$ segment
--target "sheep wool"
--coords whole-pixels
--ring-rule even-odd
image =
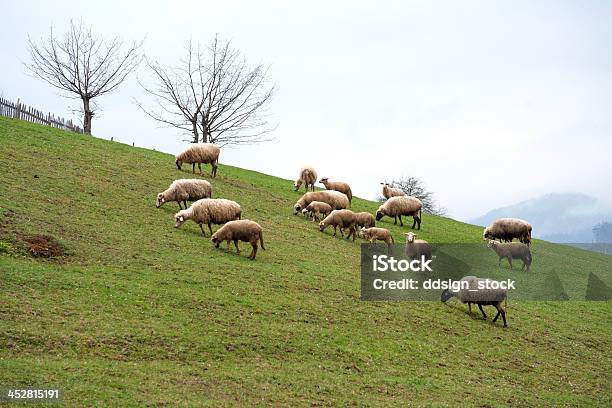
[[[349,204],[348,198],[345,194],[331,190],[327,190],[325,191],[307,192],[298,200],[294,206],[294,215],[296,214],[309,205],[312,201],[320,201],[329,204],[332,209],[344,209],[348,208]]]
[[[338,191],[345,194],[349,201],[349,205],[352,201],[352,192],[350,187],[348,183],[342,182],[331,182],[328,177],[324,177],[319,181],[324,185],[327,190],[331,190]]]
[[[327,227],[332,226],[334,227],[334,236],[336,236],[336,231],[338,226],[340,228],[341,236],[344,237],[344,229],[349,229],[349,234],[347,237],[348,240],[353,235],[353,242],[355,239],[356,234],[355,227],[356,219],[356,215],[353,211],[346,209],[332,211],[328,216],[319,223],[319,228],[322,233]]]
[[[507,289],[501,288],[488,288],[484,285],[487,280],[492,283],[492,280],[480,278],[473,276],[466,276],[459,281],[461,284],[461,288],[455,291],[447,289],[442,292],[441,297],[441,302],[446,302],[452,297],[457,297],[463,303],[468,303],[469,313],[471,313],[471,303],[477,304],[485,320],[487,317],[482,307],[484,305],[490,305],[495,306],[498,311],[497,315],[493,320],[494,323],[501,314],[504,323],[504,327],[507,327],[506,314],[504,307],[502,307],[502,302],[507,300]]]
[[[212,229],[211,224],[219,225],[231,221],[240,219],[242,210],[239,204],[233,201],[225,199],[202,199],[195,202],[186,210],[182,210],[175,214],[175,228],[179,228],[186,220],[191,220],[197,223],[200,227],[204,235],[206,235],[202,225],[207,224],[208,228],[212,236]]]
[[[319,221],[319,215],[327,216],[332,211],[332,207],[328,204],[324,202],[318,201],[313,201],[307,205],[302,211],[303,214],[310,214],[312,218],[312,221]]]
[[[185,209],[187,209],[187,201],[196,201],[200,199],[212,197],[212,186],[208,181],[200,179],[178,179],[171,183],[170,187],[157,195],[156,206],[158,209],[166,202],[174,201],[178,203],[180,209],[182,209],[181,202],[185,204]]]
[[[314,193],[314,186],[317,179],[317,172],[311,167],[307,166],[300,169],[299,176],[294,183],[294,191],[298,191],[301,185],[304,184],[305,186],[305,191],[309,191],[310,188]]]
[[[360,212],[355,214],[356,218],[356,226],[360,228],[367,228],[374,227],[375,225],[375,217],[371,214],[367,212]]]
[[[372,243],[376,241],[383,241],[389,245],[394,243],[393,237],[388,229],[375,227],[371,227],[369,228],[364,228],[360,230],[359,235],[364,239]]]
[[[488,240],[493,240],[497,239],[501,241],[510,242],[516,237],[521,243],[529,244],[531,240],[532,227],[531,224],[524,220],[516,218],[501,218],[496,220],[489,226],[484,229],[483,235],[483,239]]]
[[[529,271],[532,261],[532,257],[529,246],[523,243],[517,242],[502,243],[493,240],[489,240],[487,246],[495,251],[499,258],[498,263],[499,267],[501,264],[501,260],[505,258],[509,261],[510,269],[512,269],[512,263],[513,259],[521,259],[523,263],[521,270]]]
[[[407,259],[419,259],[423,257],[427,260],[432,258],[432,251],[430,246],[428,242],[424,240],[420,239],[416,239],[416,234],[410,232],[405,234],[406,238],[406,243],[405,252]]]
[[[265,250],[263,238],[262,227],[256,222],[249,220],[237,220],[228,222],[211,236],[211,240],[217,249],[222,242],[227,241],[227,249],[229,252],[230,246],[230,242],[233,241],[236,249],[237,254],[240,254],[240,250],[238,246],[238,241],[249,242],[252,247],[252,251],[248,258],[254,260],[256,256],[259,242],[261,246],[261,248]]]
[[[418,228],[420,231],[421,223],[421,215],[422,203],[418,198],[409,196],[396,196],[390,198],[380,206],[376,213],[376,221],[381,220],[383,216],[394,217],[394,224],[397,224],[397,219],[399,216],[400,224],[403,227],[401,216],[413,216],[413,222],[412,229],[418,222]]]
[[[192,143],[185,148],[182,152],[176,155],[176,161],[175,162],[178,169],[181,170],[183,163],[192,164],[192,173],[195,173],[195,165],[197,162],[200,173],[202,173],[201,164],[212,164],[211,176],[215,177],[217,173],[218,163],[220,152],[220,147],[217,145],[209,143]]]

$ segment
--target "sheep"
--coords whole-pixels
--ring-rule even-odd
[[[523,220],[515,218],[501,218],[494,221],[490,226],[485,228],[483,234],[483,239],[487,240],[491,239],[493,240],[498,239],[501,241],[511,242],[515,237],[521,242],[525,244],[529,244],[531,240],[531,236],[532,228],[531,224]]]
[[[394,243],[394,239],[389,230],[383,228],[371,227],[369,228],[362,228],[359,232],[360,237],[370,242],[370,243],[374,243],[376,240],[383,241],[389,245],[389,246]]]
[[[382,191],[383,195],[383,197],[386,199],[397,196],[405,196],[407,195],[404,191],[399,188],[394,188],[392,187],[388,184],[384,182],[379,183],[384,186]]]
[[[394,224],[397,224],[397,217],[399,217],[401,227],[403,224],[401,217],[403,215],[408,216],[412,216],[414,221],[412,226],[413,230],[417,222],[419,231],[421,227],[421,214],[422,204],[420,200],[414,197],[406,196],[394,196],[396,197],[391,197],[384,203],[380,206],[376,212],[376,221],[379,221],[384,216],[394,217]]]
[[[187,209],[187,200],[194,201],[205,198],[212,198],[212,186],[208,181],[200,179],[178,179],[171,183],[170,187],[157,195],[156,206],[158,209],[165,203],[171,201],[176,201],[178,204],[180,209],[182,209],[181,202],[185,204],[185,209]]]
[[[216,177],[217,172],[220,149],[218,145],[207,143],[192,143],[185,148],[182,152],[176,155],[176,159],[175,164],[180,171],[183,163],[192,164],[192,173],[195,173],[195,166],[197,162],[201,174],[202,174],[201,165],[210,163],[212,167],[211,174],[212,177]]]
[[[350,204],[352,201],[352,192],[350,187],[348,183],[342,182],[330,182],[328,177],[323,177],[319,182],[323,184],[327,190],[333,190],[338,191],[346,195]]]
[[[227,251],[230,251],[230,241],[233,241],[238,255],[240,254],[240,250],[238,246],[238,241],[249,242],[252,247],[252,251],[248,258],[249,259],[254,260],[255,259],[258,247],[257,243],[260,242],[261,248],[265,250],[262,231],[262,227],[257,223],[253,221],[244,219],[246,220],[239,220],[229,221],[212,235],[211,240],[217,249],[223,241],[227,241]]]
[[[353,211],[345,209],[332,211],[328,216],[319,223],[319,228],[322,233],[328,226],[334,226],[334,232],[333,236],[336,236],[336,230],[338,226],[340,228],[341,236],[344,237],[344,229],[349,229],[349,233],[347,239],[353,236],[353,241],[355,241],[356,231],[355,232],[356,215]]]
[[[499,257],[498,266],[502,265],[500,261],[504,258],[508,259],[511,270],[512,268],[512,259],[521,259],[523,263],[521,270],[529,271],[532,260],[531,252],[528,245],[519,242],[501,243],[493,240],[489,240],[487,246],[495,251]]]
[[[505,308],[507,308],[507,289],[503,288],[493,288],[484,286],[488,280],[490,286],[493,280],[479,278],[472,276],[467,276],[460,279],[461,287],[457,290],[453,290],[445,289],[441,295],[441,301],[445,302],[452,297],[457,297],[463,303],[468,303],[469,312],[471,315],[471,303],[477,304],[486,321],[487,317],[482,307],[484,305],[491,305],[495,306],[498,312],[493,321],[494,323],[501,314],[504,323],[504,327],[507,327],[506,315]],[[502,308],[502,301],[505,301],[505,306]]]
[[[191,220],[197,223],[200,227],[205,237],[206,235],[202,224],[207,224],[211,235],[212,231],[211,224],[215,224],[219,225],[234,220],[240,220],[242,211],[240,205],[233,201],[225,199],[202,199],[195,202],[187,209],[179,211],[175,215],[175,228],[179,228],[186,220]]]
[[[307,215],[305,214],[310,214],[312,217],[312,221],[319,221],[319,214],[323,215],[324,217],[328,215],[332,211],[332,207],[328,204],[324,202],[318,201],[312,201],[307,207],[302,210],[302,214]]]
[[[311,167],[303,167],[300,171],[298,179],[294,183],[294,191],[298,191],[303,182],[305,186],[305,191],[309,192],[309,187],[314,193],[314,186],[317,178],[317,174],[315,170]]]
[[[416,234],[409,232],[405,234],[406,238],[406,242],[405,253],[407,258],[412,259],[420,259],[423,257],[425,260],[432,259],[432,251],[430,246],[428,242],[424,240],[420,239],[416,239]]]
[[[330,189],[325,191],[307,192],[298,200],[294,206],[294,215],[295,215],[314,201],[319,201],[324,202],[330,205],[332,209],[346,209],[349,205],[348,197],[344,194]]]
[[[356,227],[360,228],[367,228],[374,227],[375,225],[375,219],[373,215],[367,212],[360,212],[355,214],[356,216]]]

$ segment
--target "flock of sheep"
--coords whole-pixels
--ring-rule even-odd
[[[298,191],[303,184],[306,191],[294,205],[294,215],[301,214],[318,223],[320,232],[332,226],[336,237],[338,228],[342,237],[347,231],[347,238],[355,240],[357,235],[371,243],[381,241],[389,245],[395,242],[389,229],[376,227],[376,222],[386,216],[394,219],[394,223],[403,226],[402,216],[413,218],[412,228],[421,229],[422,215],[422,202],[416,197],[407,196],[402,190],[381,182],[384,201],[374,215],[367,212],[355,212],[351,211],[352,192],[349,184],[337,181],[331,181],[326,177],[319,179],[327,190],[315,191],[318,174],[312,167],[303,167],[294,184],[294,190]],[[255,259],[259,245],[265,250],[261,225],[253,221],[241,219],[242,209],[236,201],[219,198],[212,199],[213,190],[210,182],[200,179],[180,179],[174,181],[169,188],[157,195],[157,208],[169,201],[177,202],[181,210],[175,214],[175,227],[179,228],[187,219],[197,223],[206,237],[204,225],[208,226],[212,242],[218,248],[221,243],[226,241],[228,251],[233,241],[239,255],[238,241],[249,242],[253,249],[248,259]],[[522,270],[529,270],[532,259],[530,249],[532,226],[526,221],[514,218],[500,218],[484,229],[483,238],[488,241],[487,246],[495,251],[499,257],[498,266],[502,259],[507,259],[511,269],[513,259],[521,259],[523,263]],[[176,166],[180,170],[183,164],[191,164],[193,174],[197,163],[201,174],[201,164],[212,164],[211,176],[216,177],[220,150],[219,146],[206,143],[191,144],[176,156]],[[508,297],[505,289],[490,289],[476,294],[472,291],[443,292],[441,300],[445,301],[454,296],[469,306],[477,304],[486,320],[482,305],[493,305],[499,310],[494,322],[501,315],[506,327],[506,314],[500,303]],[[413,258],[431,258],[431,249],[427,241],[417,238],[415,233],[409,231],[406,235],[406,256]],[[471,284],[477,283],[480,278],[466,277],[462,279]],[[213,234],[212,224],[224,225]],[[194,203],[187,208],[187,201]],[[520,242],[512,242],[516,238]]]

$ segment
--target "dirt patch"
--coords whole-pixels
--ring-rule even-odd
[[[54,258],[64,256],[66,253],[66,248],[51,236],[45,235],[26,235],[21,238],[26,245],[30,253],[33,257]]]

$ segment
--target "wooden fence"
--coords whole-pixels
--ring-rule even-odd
[[[15,103],[0,97],[0,116],[10,117],[36,123],[50,126],[61,129],[72,131],[79,133],[83,133],[83,129],[76,125],[75,126],[71,120],[66,120],[51,114],[52,113],[44,114],[43,112],[36,109],[20,103],[19,99]]]

